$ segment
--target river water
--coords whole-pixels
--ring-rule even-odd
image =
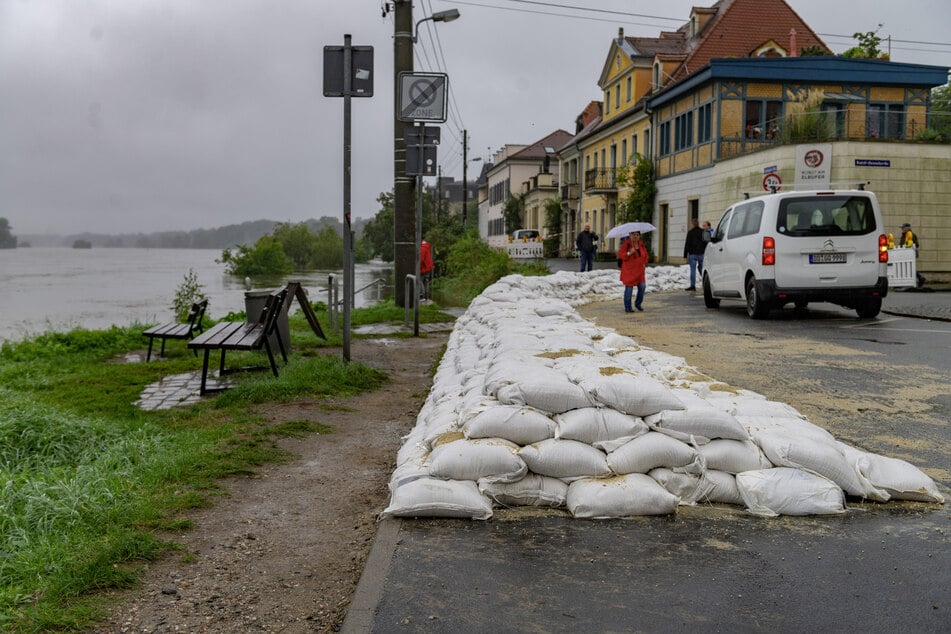
[[[184,249],[93,248],[88,249],[35,247],[0,250],[0,340],[18,340],[49,331],[66,331],[76,327],[100,329],[114,325],[149,324],[174,320],[172,303],[177,289],[191,268],[209,301],[208,316],[218,320],[233,311],[245,311],[245,280],[225,273],[225,266],[214,261],[222,255],[220,250]],[[392,296],[392,263],[356,264],[354,290],[371,287],[355,294],[355,306],[362,307]],[[310,271],[281,278],[252,280],[254,290],[279,287],[289,280],[301,281],[313,301],[327,301],[328,276],[335,275],[342,296],[341,271]],[[384,279],[386,284],[372,284],[377,279]]]

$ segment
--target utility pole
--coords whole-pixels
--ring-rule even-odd
[[[441,165],[437,165],[437,195],[435,205],[433,205],[435,217],[435,222],[438,223],[441,215],[442,197],[442,187],[443,183],[442,178]]]
[[[462,199],[463,203],[462,210],[462,219],[463,229],[465,230],[467,226],[468,185],[467,176],[467,165],[468,161],[467,156],[467,130],[463,129],[463,194]]]
[[[404,124],[399,117],[400,113],[400,101],[399,78],[402,72],[413,72],[414,61],[413,52],[413,20],[411,0],[394,0],[394,129],[394,255],[395,259],[394,280],[394,299],[397,306],[404,307],[405,299],[402,289],[407,275],[414,275],[416,254],[415,238],[414,178],[406,175],[406,149],[404,137]]]

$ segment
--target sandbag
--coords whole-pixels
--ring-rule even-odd
[[[683,409],[683,405],[663,383],[649,377],[636,375],[624,370],[603,368],[598,373],[589,375],[579,381],[579,385],[587,392],[594,404],[611,408],[627,414],[643,417],[665,410],[674,410]]]
[[[608,465],[615,474],[641,473],[646,474],[652,469],[660,467],[675,468],[683,467],[696,461],[698,457],[697,450],[684,443],[658,432],[650,432],[632,440],[609,454],[607,458]]]
[[[736,479],[733,474],[713,469],[706,469],[702,475],[703,483],[702,493],[698,498],[698,502],[724,503],[728,504],[743,505],[744,501],[739,491]]]
[[[515,482],[506,483],[491,482],[481,478],[478,482],[479,491],[499,505],[504,506],[527,506],[558,507],[565,506],[568,484],[562,480],[529,472],[524,478]]]
[[[558,478],[575,479],[584,477],[599,478],[611,475],[611,470],[608,465],[605,454],[591,446],[577,441],[549,439],[523,447],[517,452],[531,471],[537,474]]]
[[[475,481],[483,478],[489,481],[511,482],[521,479],[527,472],[527,466],[517,453],[518,446],[506,440],[496,439],[463,439],[440,445],[433,449],[427,461],[430,476],[438,478]]]
[[[389,506],[381,513],[380,518],[385,519],[391,517],[442,517],[486,520],[492,516],[492,505],[489,499],[480,493],[474,481],[445,480],[425,477],[410,477],[396,483],[391,483],[392,493]]]
[[[710,443],[698,446],[698,451],[703,458],[707,468],[726,472],[732,474],[736,474],[744,471],[768,469],[773,466],[763,453],[759,446],[750,440],[743,441],[728,439],[714,439]]]
[[[645,515],[659,515],[675,513],[680,499],[671,494],[646,474],[629,474],[605,479],[579,479],[569,485],[566,501],[567,508],[574,517],[593,519],[612,518]]]
[[[830,479],[850,495],[880,501],[888,501],[888,492],[873,487],[867,479],[860,475],[857,468],[849,463],[841,449],[834,443],[825,442],[811,437],[793,437],[781,432],[762,432],[754,435],[754,440],[761,448],[772,464],[779,466],[803,469]]]
[[[664,487],[668,492],[679,497],[681,505],[692,505],[705,502],[743,505],[743,500],[737,488],[735,477],[731,474],[722,471],[712,470],[705,470],[701,473],[683,473],[664,468],[658,468],[650,471],[648,475]]]
[[[684,409],[662,411],[646,418],[645,422],[656,431],[670,435],[679,440],[704,444],[714,439],[748,440],[750,436],[746,429],[732,414],[714,407],[691,391],[683,389],[673,390],[674,395],[683,403]]]
[[[896,499],[925,502],[944,503],[944,497],[939,491],[933,480],[913,465],[903,460],[874,454],[866,453],[867,462],[863,467],[864,474],[873,485],[888,492],[892,498]]]
[[[758,515],[768,516],[789,515],[816,515],[839,514],[845,512],[845,500],[843,492],[840,487],[827,478],[797,469],[785,467],[778,467],[773,469],[744,472],[736,475],[737,487],[749,512]]]
[[[555,414],[593,405],[587,394],[582,388],[563,377],[556,380],[546,380],[532,376],[528,376],[518,383],[506,385],[498,389],[496,396],[501,404],[526,405],[551,414]]]
[[[648,432],[648,428],[641,418],[619,412],[613,409],[589,407],[558,414],[554,417],[557,427],[554,438],[579,441],[589,444],[615,440],[622,438],[632,439]]]
[[[556,423],[545,414],[532,408],[513,405],[497,405],[497,406],[485,408],[463,426],[464,432],[467,438],[502,438],[519,445],[525,445],[554,437],[556,432]]]

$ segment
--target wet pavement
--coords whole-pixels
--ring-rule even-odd
[[[593,521],[572,519],[564,510],[498,509],[490,521],[435,519],[390,519],[380,522],[377,536],[342,631],[347,632],[753,632],[771,631],[874,632],[951,632],[951,509],[938,505],[891,501],[885,505],[850,500],[848,514],[832,517],[754,517],[738,507],[714,506],[680,507],[675,516]],[[930,288],[891,292],[883,303],[883,314],[951,322],[951,284]]]

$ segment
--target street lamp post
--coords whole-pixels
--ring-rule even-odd
[[[393,200],[394,212],[394,255],[395,261],[394,282],[398,290],[408,275],[415,274],[417,248],[415,237],[415,178],[406,175],[406,148],[403,136],[404,125],[400,117],[400,100],[399,79],[401,73],[412,73],[414,64],[413,45],[417,38],[419,25],[425,21],[443,22],[455,20],[460,16],[456,9],[438,12],[413,24],[412,0],[393,0],[394,20],[394,192]],[[394,298],[397,306],[405,307],[404,294],[396,291]]]

